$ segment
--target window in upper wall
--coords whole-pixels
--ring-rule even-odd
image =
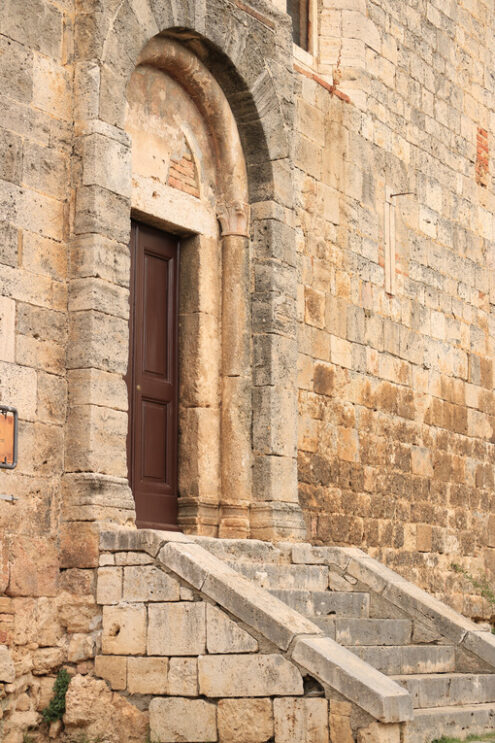
[[[310,46],[310,0],[287,0],[287,13],[291,16],[293,25],[293,40],[295,44],[307,51],[311,51]]]

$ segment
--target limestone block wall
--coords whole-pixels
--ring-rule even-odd
[[[299,288],[299,491],[310,539],[317,544],[358,544],[469,615],[487,615],[488,608],[457,586],[450,570],[451,561],[463,562],[474,573],[494,569],[494,505],[493,284],[494,203],[491,129],[494,122],[491,40],[494,10],[485,2],[375,2],[360,0],[342,3],[323,0],[320,15],[320,70],[299,69],[296,82],[297,120],[296,169]]]
[[[215,604],[206,601],[204,596],[154,564],[154,560],[143,552],[103,552],[98,571],[98,602],[102,604],[103,617],[101,651],[95,658],[95,673],[137,706],[149,711],[150,740],[224,741],[244,743],[248,738],[252,743],[273,740],[280,743],[291,741],[328,743],[328,701],[324,698],[305,698],[302,673],[265,640],[257,639]],[[98,720],[90,720],[87,732],[92,735],[98,730]],[[82,726],[72,725],[69,712],[68,729],[75,731]]]
[[[64,540],[60,530],[61,476],[64,469],[64,425],[66,417],[66,375],[65,348],[67,333],[67,241],[71,218],[70,160],[72,148],[72,59],[73,2],[69,0],[31,0],[27,3],[7,0],[0,7],[0,402],[17,407],[19,415],[19,462],[15,471],[0,470],[0,494],[17,498],[14,504],[0,500],[0,738],[7,743],[22,741],[22,732],[37,721],[37,711],[47,704],[54,678],[47,678],[75,649],[70,650],[67,629],[76,634],[89,629],[90,620],[81,605],[75,616],[69,601],[59,615],[60,601],[72,579],[59,573]],[[82,574],[77,576],[78,590],[82,595],[88,587]]]

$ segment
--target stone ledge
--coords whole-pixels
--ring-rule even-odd
[[[407,721],[413,718],[413,709],[410,694],[392,680],[328,637],[310,637],[297,639],[291,656],[293,660],[323,683],[340,692],[343,696],[356,702],[377,720],[389,723]]]

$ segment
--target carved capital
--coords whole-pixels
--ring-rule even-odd
[[[234,202],[224,203],[226,202],[217,205],[217,217],[220,223],[222,237],[229,236],[238,236],[249,237],[249,205],[241,202]]]

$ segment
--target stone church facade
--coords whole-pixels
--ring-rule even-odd
[[[375,618],[382,618],[375,594],[398,581],[346,548],[358,547],[477,622],[490,619],[490,606],[450,567],[455,561],[475,575],[495,571],[494,200],[491,133],[495,120],[492,6],[483,0],[108,0],[5,0],[0,16],[0,403],[18,409],[18,466],[0,472],[0,734],[5,743],[22,743],[28,733],[41,742],[50,733],[40,723],[58,670],[65,664],[72,674],[65,734],[52,726],[52,736],[77,735],[101,699],[100,721],[115,729],[109,743],[145,741],[151,714],[151,740],[244,742],[236,716],[253,721],[252,741],[403,742],[409,704],[392,686],[364,704],[366,681],[347,686],[347,658],[338,661],[339,682],[318,670],[317,651],[296,638],[317,632],[301,617],[284,615],[261,593],[284,565],[298,590],[350,589],[375,596]],[[476,627],[453,612],[447,631],[440,623],[440,609],[421,594],[421,631],[430,643],[471,642],[456,655],[464,671],[493,651],[489,642],[479,650]],[[217,562],[252,559],[250,540],[260,560],[277,566],[242,591]],[[269,678],[276,666],[279,686],[235,693],[237,709],[226,692],[238,673],[251,681]],[[399,597],[387,594],[393,620],[409,622],[412,610],[405,587]],[[200,729],[167,727],[166,720],[201,719]],[[311,696],[305,679],[311,677],[324,687],[326,699]],[[228,681],[227,659],[240,656]]]

